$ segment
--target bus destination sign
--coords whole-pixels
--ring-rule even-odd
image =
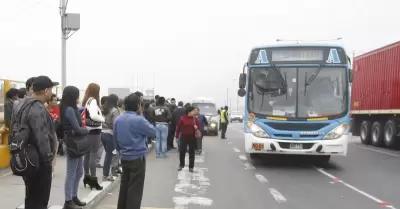
[[[250,65],[281,64],[347,64],[347,56],[342,48],[334,47],[312,47],[314,48],[306,47],[290,47],[292,48],[284,47],[277,47],[273,48],[262,48],[254,49],[251,54],[249,62]]]

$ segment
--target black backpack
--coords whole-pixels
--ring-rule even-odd
[[[38,152],[35,146],[31,143],[32,137],[32,133],[28,123],[28,114],[32,106],[36,102],[41,102],[38,100],[30,100],[23,103],[21,107],[16,114],[12,123],[12,127],[10,128],[9,143],[10,152],[11,156],[10,165],[12,171],[14,175],[21,176],[29,176],[35,173],[39,168],[39,157]],[[24,114],[27,117],[23,117]]]

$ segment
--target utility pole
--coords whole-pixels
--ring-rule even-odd
[[[66,85],[66,44],[67,36],[65,28],[65,23],[66,9],[67,5],[66,4],[66,0],[61,0],[60,8],[61,22],[62,27],[61,34],[61,89],[65,89],[64,88]]]
[[[229,97],[228,91],[228,87],[226,90],[226,105],[228,105],[228,101],[229,103],[228,99],[229,101],[228,97]]]
[[[63,90],[66,85],[67,81],[66,76],[67,78],[66,59],[66,43],[67,39],[71,37],[74,33],[80,29],[80,14],[67,13],[68,0],[60,0],[60,5],[59,7],[61,19],[61,90]]]

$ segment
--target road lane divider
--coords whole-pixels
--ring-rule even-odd
[[[272,195],[276,202],[280,203],[284,203],[288,201],[287,200],[277,189],[273,188],[269,188],[270,194]]]
[[[196,167],[194,169],[193,173],[189,172],[188,166],[179,171],[177,177],[178,181],[174,188],[174,191],[177,195],[171,199],[174,203],[174,209],[185,209],[192,205],[197,205],[201,207],[209,207],[213,204],[213,200],[204,196],[207,194],[207,189],[211,184],[209,178],[206,177],[205,173],[209,169],[196,166],[198,163],[204,163],[205,159],[204,160],[204,155],[200,155],[195,157],[195,163]],[[186,158],[186,163],[188,160]]]
[[[393,205],[387,202],[383,201],[378,198],[359,189],[354,186],[351,185],[329,173],[325,171],[321,168],[314,167],[315,169],[326,176],[330,178],[335,182],[336,182],[340,183],[354,191],[372,200],[378,204],[378,205],[387,207],[388,208],[396,209]]]
[[[248,158],[244,155],[240,155],[239,158],[240,159],[244,161],[248,160],[246,159]]]
[[[263,175],[256,173],[255,176],[258,180],[259,182],[263,184],[268,183],[268,181]]]
[[[233,148],[233,151],[239,153],[241,151],[237,148]]]

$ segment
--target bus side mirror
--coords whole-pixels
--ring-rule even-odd
[[[238,96],[243,97],[246,95],[246,90],[243,88],[239,88],[238,92]]]
[[[239,88],[244,89],[246,85],[246,75],[245,73],[241,73],[239,77]]]

